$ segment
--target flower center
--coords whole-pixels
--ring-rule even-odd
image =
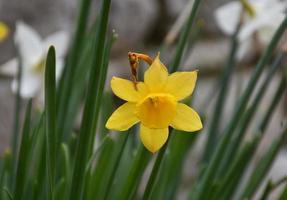
[[[41,58],[43,59],[39,59],[41,60],[35,64],[32,69],[33,69],[33,72],[37,74],[41,74],[44,73],[45,63],[45,59]]]
[[[241,3],[243,7],[245,12],[251,17],[255,17],[256,13],[256,11],[254,7],[250,4],[248,0],[241,0]]]
[[[136,113],[135,113],[140,120],[143,124],[144,125],[149,128],[167,128],[175,116],[176,112],[176,105],[177,103],[175,99],[172,95],[160,93],[152,93],[154,94],[150,94],[137,104],[136,109]]]

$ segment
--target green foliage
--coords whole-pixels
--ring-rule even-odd
[[[137,126],[123,133],[113,133],[105,128],[105,122],[117,104],[109,92],[104,92],[112,47],[118,35],[108,30],[109,12],[112,0],[103,0],[98,16],[94,20],[90,15],[91,0],[82,0],[76,29],[66,61],[65,71],[58,88],[56,85],[55,73],[56,65],[56,53],[54,47],[50,47],[47,56],[45,70],[45,107],[40,113],[33,109],[31,100],[29,101],[21,134],[19,134],[18,119],[20,100],[18,95],[16,103],[15,130],[12,140],[12,153],[8,151],[0,158],[0,199],[33,199],[102,199],[106,200],[119,199],[176,199],[184,185],[190,199],[194,200],[251,199],[261,186],[275,158],[286,138],[287,130],[284,126],[279,138],[274,138],[270,146],[255,166],[250,166],[274,112],[286,89],[286,74],[281,72],[281,80],[274,92],[270,103],[260,115],[260,120],[248,142],[244,140],[248,129],[256,115],[260,104],[275,74],[283,67],[286,56],[285,52],[274,52],[287,26],[287,17],[283,21],[266,50],[259,60],[254,70],[246,88],[240,96],[233,112],[223,131],[221,129],[224,106],[230,90],[229,85],[235,68],[238,64],[235,57],[238,47],[237,36],[241,26],[230,39],[230,52],[218,82],[218,93],[211,119],[206,118],[207,113],[201,113],[204,123],[210,125],[207,131],[207,138],[203,146],[202,156],[196,164],[197,169],[188,169],[194,172],[193,178],[187,185],[183,184],[184,168],[190,151],[198,142],[197,138],[205,132],[187,133],[176,130],[170,130],[170,136],[168,141],[158,154],[151,155],[139,141]],[[177,71],[184,57],[184,52],[192,47],[189,40],[202,0],[195,0],[185,25],[182,30],[170,68],[171,73]],[[270,181],[261,195],[261,199],[266,199],[279,184]],[[76,118],[79,113],[82,104],[84,107],[79,131],[74,128]],[[287,190],[286,185],[279,199],[287,199]],[[264,72],[268,72],[262,83],[258,81]],[[286,181],[286,178],[281,180],[280,184]],[[92,26],[87,26],[90,19]],[[246,173],[249,168],[253,173]]]

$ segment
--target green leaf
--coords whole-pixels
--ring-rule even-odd
[[[167,156],[166,156],[158,179],[158,183],[154,189],[152,193],[152,199],[174,199],[177,188],[180,186],[180,182],[183,171],[183,166],[187,158],[188,153],[190,149],[193,145],[199,135],[199,132],[187,133],[182,131],[174,130],[172,134],[176,135],[175,136],[170,145]]]
[[[286,56],[285,53],[280,53],[277,57],[268,72],[263,83],[260,87],[259,90],[255,96],[255,98],[251,104],[249,109],[247,110],[239,124],[239,131],[235,131],[235,133],[234,133],[231,141],[228,145],[227,149],[222,159],[220,167],[218,173],[217,172],[219,178],[220,177],[226,172],[226,168],[228,168],[229,163],[231,163],[235,156],[237,152],[241,142],[242,141],[244,137],[248,127],[252,120],[252,118],[256,113],[258,106],[259,106],[270,83],[275,74],[282,65],[282,62]],[[283,82],[278,86],[278,90],[281,91],[279,95],[275,94],[273,99],[278,103],[279,103],[280,96],[284,94],[283,93],[285,82],[284,78],[283,77]],[[269,109],[274,107],[275,105],[273,107],[269,107],[266,114],[268,115],[271,114]],[[267,121],[265,121],[265,126],[267,126]],[[264,134],[264,132],[261,133]]]
[[[72,46],[68,56],[68,62],[65,68],[64,74],[60,83],[60,89],[58,93],[58,97],[57,101],[59,106],[57,129],[57,131],[59,134],[59,138],[61,139],[62,134],[66,134],[65,132],[63,133],[66,123],[65,119],[68,113],[69,99],[71,95],[72,91],[74,87],[74,78],[76,74],[76,70],[79,66],[78,65],[78,61],[81,53],[83,49],[82,47],[86,29],[88,23],[89,13],[90,15],[91,0],[81,0],[80,2],[78,18],[76,29]]]
[[[109,180],[108,177],[110,177],[111,170],[112,166],[114,149],[115,149],[115,143],[111,138],[107,137],[104,144],[101,149],[99,157],[97,161],[97,164],[95,168],[92,172],[88,174],[90,177],[90,182],[88,190],[88,198],[86,199],[92,199],[95,197],[102,199],[104,198],[107,185]]]
[[[207,134],[208,136],[206,144],[203,155],[203,162],[207,164],[218,142],[218,129],[220,126],[220,120],[222,117],[223,109],[228,91],[232,74],[236,65],[236,55],[238,46],[238,42],[237,39],[239,28],[239,24],[237,28],[237,29],[231,38],[230,53],[223,71],[219,81],[219,87],[220,85],[218,97],[215,104],[214,109],[211,120],[211,123],[208,130]]]
[[[24,194],[26,186],[27,170],[28,170],[29,156],[28,154],[30,146],[29,143],[30,126],[31,116],[32,100],[30,100],[27,106],[24,124],[19,154],[18,161],[16,176],[15,189],[14,193],[15,195],[15,199],[19,200],[24,199]]]
[[[161,168],[162,163],[165,153],[167,147],[169,142],[170,141],[172,137],[170,133],[168,140],[159,152],[158,154],[155,162],[151,173],[147,184],[144,192],[143,199],[143,200],[147,200],[151,198],[152,191],[156,183],[157,177],[159,176],[159,172]],[[171,130],[168,131],[172,132]]]
[[[261,133],[258,133],[251,142],[247,143],[243,146],[242,150],[235,160],[226,170],[227,170],[223,179],[218,181],[219,182],[220,181],[220,183],[215,191],[215,194],[211,195],[211,199],[232,199],[232,195],[237,186],[241,179],[246,168],[253,157],[255,151],[258,143],[259,143],[261,137]]]
[[[140,145],[137,151],[137,153],[130,168],[128,177],[126,179],[124,183],[123,181],[123,187],[121,191],[121,193],[119,197],[120,200],[128,200],[133,199],[139,184],[145,168],[146,168],[148,162],[150,157],[150,153],[147,151],[143,145]]]
[[[52,199],[56,198],[55,197],[54,189],[55,185],[56,164],[57,154],[57,150],[58,144],[56,130],[56,81],[55,76],[56,62],[55,57],[56,59],[55,49],[52,45],[48,51],[45,70],[45,116],[46,114],[45,120],[46,130],[45,128],[46,137],[47,159],[47,163],[48,165],[47,170],[49,181],[49,191]]]
[[[13,200],[14,199],[11,193],[7,187],[4,187],[2,188],[3,190],[6,194],[6,196],[10,199],[8,200]]]
[[[12,174],[10,180],[13,187],[15,187],[14,183],[16,175],[16,170],[17,163],[18,151],[20,136],[20,129],[19,131],[20,125],[20,113],[22,100],[21,99],[20,90],[22,82],[22,55],[19,54],[19,47],[18,44],[16,50],[18,59],[17,80],[18,84],[17,91],[15,97],[15,102],[13,128],[13,132],[11,141],[12,151],[12,167],[13,169]]]
[[[221,139],[219,144],[215,151],[210,163],[201,180],[198,187],[197,191],[198,191],[197,195],[195,199],[198,200],[204,199],[209,193],[208,189],[214,178],[217,170],[218,170],[221,159],[224,154],[227,145],[231,138],[233,132],[237,126],[238,122],[242,116],[243,112],[242,112],[246,107],[248,102],[259,78],[260,77],[265,66],[269,61],[272,55],[272,53],[276,47],[282,35],[285,31],[287,24],[287,16],[283,21],[273,37],[267,49],[259,61],[245,91],[243,95],[240,99],[237,107],[234,114],[231,119],[228,126],[224,132],[223,138]]]
[[[96,89],[98,88],[99,82],[99,75],[103,67],[104,54],[103,50],[105,44],[107,27],[109,11],[111,0],[104,0],[102,5],[101,16],[99,23],[99,27],[97,36],[98,38],[97,42],[94,44],[95,46],[93,65],[90,73],[89,82],[86,98],[82,120],[79,139],[77,147],[76,156],[76,160],[74,169],[71,189],[70,194],[70,199],[81,199],[83,194],[83,189],[85,186],[85,170],[88,159],[91,153],[91,148],[93,145],[94,140],[93,139],[94,135],[93,130],[93,126],[97,114],[95,109],[100,109],[96,107],[97,94]]]
[[[132,131],[127,131],[129,132],[125,133],[124,134],[120,141],[118,141],[119,145],[118,146],[119,149],[117,154],[115,158],[115,161],[111,170],[110,176],[108,178],[107,185],[105,193],[104,199],[108,199],[109,194],[111,191],[111,187],[112,189],[113,182],[116,177],[116,174],[118,170],[121,159],[123,155],[123,153],[127,143],[128,137],[128,136],[133,133],[129,133]]]
[[[278,200],[286,200],[287,198],[287,187],[286,185]]]
[[[274,141],[265,154],[258,163],[248,180],[244,188],[242,193],[238,199],[243,199],[245,198],[250,199],[253,195],[260,184],[269,170],[281,146],[283,142],[287,135],[287,129],[286,129],[281,133],[281,137],[275,140]]]
[[[193,6],[188,19],[184,28],[179,39],[179,43],[178,43],[175,56],[172,64],[171,65],[170,71],[172,72],[176,72],[177,71],[183,56],[184,50],[187,44],[188,37],[191,31],[191,29],[193,26],[197,13],[201,0],[194,0]]]

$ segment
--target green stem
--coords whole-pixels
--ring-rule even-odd
[[[218,142],[218,129],[220,125],[220,120],[222,117],[222,113],[225,102],[226,97],[229,86],[230,79],[235,67],[236,63],[235,59],[238,45],[237,37],[239,29],[240,26],[238,25],[237,29],[233,35],[231,41],[231,50],[226,64],[220,80],[220,89],[218,97],[215,105],[215,109],[213,113],[210,126],[207,133],[208,137],[206,144],[205,150],[203,156],[203,162],[206,163],[209,161],[212,154]]]
[[[154,165],[150,176],[147,184],[145,190],[143,197],[143,200],[147,200],[151,198],[152,191],[156,182],[157,178],[159,175],[159,171],[161,167],[162,163],[166,150],[168,146],[168,144],[171,139],[172,135],[170,135],[168,139],[168,140],[164,146],[160,151],[158,155]],[[173,130],[170,130],[170,134],[172,131]]]
[[[189,17],[184,29],[180,36],[178,46],[177,44],[176,54],[173,62],[170,69],[171,69],[171,72],[174,72],[178,70],[180,63],[182,59],[184,50],[187,44],[188,37],[191,31],[191,29],[193,26],[201,0],[195,0]]]
[[[119,200],[128,200],[133,199],[133,197],[135,193],[139,183],[144,170],[147,164],[149,156],[149,154],[143,145],[140,145],[135,158],[132,164],[132,166],[129,172],[129,174],[125,182],[122,190],[119,197]]]
[[[123,141],[121,145],[120,150],[116,158],[115,164],[114,165],[110,176],[108,182],[105,193],[105,197],[104,198],[105,200],[108,199],[109,194],[112,187],[113,182],[115,178],[116,173],[123,153],[128,139],[128,136],[132,133],[130,133],[131,131],[126,132],[128,133],[123,133],[125,134],[124,137]]]

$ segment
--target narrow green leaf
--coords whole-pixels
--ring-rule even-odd
[[[12,170],[11,172],[12,159],[12,155],[10,149],[6,149],[4,153],[3,157],[1,161],[2,165],[0,180],[0,200],[1,198],[5,199],[6,198],[6,194],[3,194],[1,188],[8,187],[10,179],[11,174]]]
[[[145,168],[146,168],[148,161],[150,157],[150,153],[147,151],[143,145],[140,145],[137,151],[137,153],[130,168],[128,177],[127,178],[123,184],[123,188],[119,197],[120,200],[128,200],[133,199],[139,184]]]
[[[287,186],[286,184],[285,188],[281,194],[278,200],[286,200],[287,198]]]
[[[261,137],[261,133],[258,133],[251,142],[247,143],[243,146],[242,150],[233,163],[229,167],[226,172],[226,174],[221,182],[217,188],[215,192],[215,194],[211,195],[213,200],[214,199],[232,199],[232,195],[237,186],[241,179],[244,172],[250,161],[253,157],[253,155],[259,142]]]
[[[267,49],[264,54],[259,61],[251,78],[245,91],[243,95],[240,99],[238,105],[235,112],[230,121],[229,124],[224,133],[224,135],[215,151],[210,163],[201,180],[198,187],[198,191],[197,196],[195,199],[200,200],[205,198],[209,193],[208,189],[210,184],[213,180],[218,169],[221,159],[222,155],[223,155],[228,143],[229,142],[233,132],[237,126],[238,122],[242,116],[242,111],[245,109],[258,80],[261,75],[263,70],[265,66],[269,61],[272,55],[272,53],[277,45],[282,35],[285,31],[287,24],[287,16],[285,18],[277,30],[272,39]]]
[[[126,132],[128,133],[124,133],[124,135],[121,141],[117,141],[120,143],[119,151],[117,155],[116,154],[115,162],[111,171],[111,174],[109,178],[108,179],[107,185],[105,193],[105,195],[104,199],[108,199],[109,194],[111,191],[111,187],[112,189],[113,182],[116,176],[117,171],[119,166],[119,164],[123,155],[124,150],[128,139],[128,136],[132,133],[130,133],[131,131]]]
[[[96,163],[97,163],[96,167],[95,168],[91,174],[89,174],[91,179],[88,191],[88,198],[86,199],[92,199],[95,197],[102,199],[104,198],[106,189],[108,182],[108,178],[110,175],[111,170],[109,170],[113,167],[110,165],[112,162],[114,157],[113,156],[115,145],[114,141],[109,137],[108,136],[105,142],[105,145],[103,145],[98,159]]]
[[[215,104],[213,114],[211,119],[211,123],[208,130],[207,134],[208,136],[203,156],[203,162],[206,163],[209,161],[212,154],[218,142],[218,129],[220,125],[220,120],[222,117],[223,107],[225,104],[226,97],[228,93],[227,92],[230,84],[229,83],[233,72],[236,65],[236,56],[238,44],[237,38],[240,25],[238,25],[237,29],[231,38],[231,42],[230,53],[225,66],[222,74],[219,81],[219,85],[220,87],[218,97]]]
[[[106,42],[103,55],[102,65],[100,69],[97,73],[98,77],[97,76],[98,81],[96,91],[95,102],[94,100],[95,107],[95,111],[94,116],[91,133],[91,137],[89,147],[90,148],[89,153],[92,153],[92,151],[94,144],[98,122],[99,117],[100,109],[102,106],[101,101],[102,103],[102,98],[108,70],[108,68],[110,53],[113,43],[115,42],[117,38],[117,34],[114,32],[113,31],[112,35]]]
[[[58,108],[58,117],[57,132],[62,132],[62,135],[59,134],[63,141],[68,141],[71,136],[72,129],[76,118],[81,106],[80,106],[84,96],[86,89],[86,84],[87,86],[89,72],[92,67],[93,53],[94,41],[96,41],[96,32],[98,28],[98,19],[95,23],[91,28],[91,29],[85,38],[83,45],[81,54],[79,56],[78,67],[76,67],[75,71],[76,77],[75,75],[73,79],[73,83],[78,83],[73,85],[73,89],[69,97],[69,101],[67,103],[67,113],[64,113],[63,108]]]
[[[188,153],[190,149],[193,145],[197,138],[198,138],[199,134],[198,132],[192,133],[188,133],[181,131],[173,130],[173,134],[177,136],[172,140],[169,148],[167,156],[166,156],[158,179],[158,183],[154,189],[152,193],[151,199],[174,199],[175,197],[176,191],[180,185],[180,181],[182,177],[183,166],[187,158]]]
[[[8,200],[13,200],[14,199],[11,193],[7,187],[4,187],[2,188],[3,190],[6,194],[6,196],[10,199]]]
[[[245,198],[249,199],[251,198],[269,170],[281,146],[283,142],[287,135],[287,129],[286,129],[281,133],[281,137],[275,140],[269,148],[268,150],[258,163],[253,172],[249,178],[247,183],[246,183],[242,193],[238,199],[245,199]]]
[[[159,175],[159,173],[161,166],[165,153],[167,147],[170,140],[171,135],[169,135],[169,139],[168,140],[162,148],[158,154],[155,162],[150,176],[144,192],[143,199],[143,200],[147,200],[151,198],[152,191],[156,183],[157,178]],[[170,132],[172,131],[170,130],[169,130]]]
[[[16,170],[17,163],[18,151],[20,136],[20,129],[19,131],[20,123],[20,114],[21,104],[22,100],[21,99],[20,90],[22,82],[22,58],[18,51],[19,47],[17,44],[16,53],[17,51],[18,61],[17,78],[18,86],[17,91],[15,97],[15,102],[13,128],[13,132],[11,142],[12,142],[11,147],[12,145],[12,157],[13,161],[12,165],[13,169],[11,177],[11,184],[15,187],[14,183],[16,175]]]
[[[27,170],[28,165],[29,161],[29,156],[28,154],[30,146],[29,145],[29,140],[30,126],[31,116],[32,100],[30,100],[27,106],[24,124],[19,154],[18,161],[16,176],[15,189],[14,193],[15,195],[15,199],[19,200],[24,199],[24,194],[26,186]]]
[[[103,67],[104,52],[103,51],[106,39],[107,26],[110,6],[111,0],[104,0],[102,5],[101,16],[99,23],[99,27],[97,37],[99,38],[95,44],[95,47],[93,65],[94,67],[91,69],[88,88],[82,121],[79,139],[77,147],[75,164],[70,195],[70,199],[81,199],[83,191],[85,180],[85,168],[89,157],[91,153],[91,147],[94,141],[92,140],[94,136],[93,129],[93,125],[95,121],[95,116],[96,106],[97,92],[95,92],[98,85],[99,75],[102,67]]]
[[[66,143],[62,143],[61,146],[62,159],[63,166],[62,168],[64,176],[63,177],[64,179],[62,189],[60,191],[62,199],[67,199],[71,181],[72,176],[71,178],[72,173],[71,168],[72,164],[70,159],[70,155],[69,148]]]
[[[57,149],[58,143],[56,131],[56,81],[55,76],[56,62],[55,57],[56,59],[55,49],[52,45],[48,51],[45,70],[45,116],[46,114],[45,121],[46,128],[45,131],[46,135],[47,161],[48,167],[47,165],[47,170],[49,181],[49,192],[51,196],[51,200],[55,198],[54,193],[56,169]]]
[[[259,200],[266,200],[268,196],[272,189],[273,185],[273,184],[271,180],[269,180],[266,185],[261,197],[260,196]]]
[[[179,39],[179,43],[178,43],[175,56],[172,64],[171,65],[171,72],[173,72],[177,71],[179,66],[182,59],[184,50],[187,44],[188,37],[190,33],[194,23],[198,10],[201,0],[194,0],[193,6],[188,19]]]
[[[252,118],[256,113],[257,109],[261,102],[265,93],[267,90],[268,86],[275,74],[282,65],[282,62],[286,56],[285,53],[280,53],[277,57],[271,67],[268,71],[268,75],[266,76],[264,81],[259,90],[255,96],[255,98],[251,104],[249,109],[247,110],[239,124],[239,130],[234,133],[230,143],[229,143],[226,151],[222,159],[221,158],[221,163],[219,169],[217,173],[218,174],[217,176],[221,177],[226,172],[226,168],[227,168],[234,158],[239,148],[240,144],[243,139],[248,127],[252,120]],[[283,78],[283,83],[282,81],[277,90],[282,91],[281,94],[283,94],[282,87],[282,83],[284,87],[285,78]],[[273,101],[279,102],[277,94],[276,93],[273,99],[275,99]],[[267,111],[267,113],[265,114],[267,114],[271,113]],[[268,124],[266,122],[265,126]],[[269,107],[268,111],[271,108]],[[264,134],[264,132],[261,133]]]
[[[59,133],[60,140],[63,132],[66,123],[65,120],[66,116],[68,113],[69,98],[74,87],[74,78],[76,70],[78,67],[78,62],[82,49],[82,45],[84,38],[90,12],[91,0],[81,0],[80,2],[78,18],[76,29],[72,46],[71,51],[68,56],[68,62],[64,72],[64,74],[60,83],[60,89],[58,93],[58,97],[57,101],[59,106],[57,129],[58,134]]]

